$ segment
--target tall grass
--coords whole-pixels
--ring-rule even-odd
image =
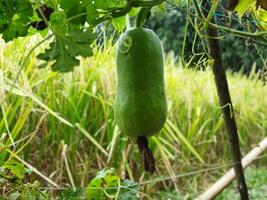
[[[0,141],[2,147],[0,151],[0,162],[4,162],[10,156],[4,149],[9,148],[52,180],[62,186],[85,187],[92,176],[100,169],[106,167],[113,167],[117,169],[121,176],[141,181],[147,178],[140,164],[140,157],[133,140],[122,134],[114,122],[113,111],[113,106],[115,78],[114,48],[111,41],[107,41],[102,49],[94,47],[94,56],[88,59],[82,59],[81,66],[75,68],[74,73],[60,74],[53,72],[49,69],[36,69],[40,62],[34,58],[38,50],[25,61],[23,59],[39,38],[33,37],[25,39],[20,39],[8,44],[0,43],[0,88],[1,104],[0,127]],[[179,64],[175,64],[175,59],[170,53],[165,60],[166,91],[168,100],[168,119],[164,128],[159,134],[150,138],[150,145],[155,155],[157,166],[157,176],[166,175],[174,176],[181,173],[196,169],[208,167],[214,163],[221,164],[230,163],[231,159],[226,131],[225,131],[211,71],[196,71],[189,69],[183,69]],[[228,73],[229,81],[240,134],[242,151],[246,152],[266,134],[267,126],[267,88],[258,79],[258,75],[253,70],[248,78],[239,73],[235,74]],[[178,179],[172,178],[168,181],[150,185],[147,189],[151,192],[165,188],[186,189],[205,185],[202,174],[188,178]],[[212,173],[204,174],[208,178],[221,173],[227,169],[223,168]],[[21,74],[16,78],[18,72],[24,61],[24,65]],[[195,184],[202,179],[201,184]],[[44,181],[42,185],[48,185]]]

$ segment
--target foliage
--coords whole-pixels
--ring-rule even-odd
[[[51,63],[51,67],[53,71],[66,72],[72,71],[74,66],[78,66],[80,63],[76,56],[88,57],[92,56],[92,50],[89,46],[97,39],[93,29],[94,27],[104,21],[113,21],[113,25],[120,30],[123,30],[125,26],[125,20],[113,19],[114,18],[124,17],[129,11],[130,13],[132,7],[140,7],[143,5],[152,5],[160,4],[163,0],[157,0],[153,2],[146,2],[134,0],[129,1],[115,0],[100,0],[96,1],[88,0],[79,0],[71,1],[63,0],[58,3],[54,1],[45,1],[45,5],[42,5],[40,0],[35,2],[29,0],[9,1],[1,0],[0,3],[1,18],[0,25],[0,34],[3,33],[3,39],[7,42],[21,36],[25,36],[29,33],[29,29],[33,27],[39,30],[48,27],[50,31],[48,34],[50,34],[45,40],[53,37],[48,48],[37,56],[40,59],[46,61],[39,67],[45,67]],[[46,9],[50,9],[54,13],[48,12],[50,13],[45,12]],[[38,27],[44,23],[43,27]]]
[[[87,199],[90,200],[94,200],[98,199],[100,200],[104,200],[107,198],[114,199],[112,198],[124,200],[130,199],[128,200],[135,200],[139,199],[137,195],[139,194],[140,188],[138,185],[133,182],[129,180],[120,180],[119,176],[116,175],[114,169],[103,169],[97,173],[96,177],[91,180],[87,188]]]
[[[37,181],[32,182],[34,183],[25,183],[25,179],[24,177],[30,173],[30,172],[25,169],[23,165],[14,160],[9,160],[4,163],[4,164],[0,169],[0,191],[2,195],[1,200],[9,199],[16,200],[29,200],[27,199],[36,200],[48,200],[48,194],[45,192],[41,191],[40,186],[41,186],[39,182]]]
[[[35,47],[36,48],[46,40],[50,41],[49,47],[42,53],[37,56],[40,59],[45,61],[39,67],[45,67],[49,64],[53,71],[66,72],[72,71],[74,67],[79,65],[80,62],[79,57],[88,57],[92,56],[92,45],[97,38],[97,36],[94,31],[95,27],[103,22],[107,21],[107,24],[112,23],[117,30],[122,31],[125,29],[125,17],[129,12],[131,16],[135,16],[137,12],[135,12],[133,8],[145,7],[150,8],[154,6],[162,4],[165,0],[153,0],[149,1],[137,0],[99,0],[95,1],[91,0],[77,0],[71,1],[63,0],[58,3],[55,1],[36,1],[28,0],[10,1],[0,0],[0,33],[6,42],[11,41],[16,38],[39,32],[47,27],[50,31],[42,32],[45,35],[49,34],[42,42]],[[255,5],[255,0],[250,0],[249,4],[245,1],[241,1],[236,6],[237,11],[242,15],[252,4]],[[260,21],[264,21],[265,17],[265,11],[262,7],[260,1],[257,8],[262,13],[254,12],[255,18]],[[166,4],[177,4],[181,1],[170,1],[159,7],[163,9]],[[250,35],[258,39],[258,36]],[[265,24],[260,26],[264,28]],[[181,20],[185,23],[186,20]],[[34,28],[38,30],[33,31]]]
[[[133,8],[158,6],[163,10],[162,0],[145,1],[139,0],[120,1],[114,0],[110,1],[104,0],[93,1],[89,0],[73,1],[62,0],[59,4],[55,1],[11,0],[0,0],[0,32],[7,45],[1,44],[0,48],[5,48],[1,57],[0,90],[1,100],[0,137],[1,149],[13,149],[15,154],[21,154],[24,160],[28,160],[61,185],[84,187],[96,172],[106,166],[113,166],[132,180],[123,182],[112,171],[108,170],[94,179],[88,189],[89,192],[96,183],[104,183],[97,186],[115,185],[115,181],[125,187],[125,193],[130,188],[135,186],[135,180],[148,179],[139,166],[140,158],[130,141],[122,135],[114,122],[113,110],[111,101],[114,97],[114,72],[112,68],[114,53],[110,43],[104,43],[103,52],[95,44],[97,37],[95,27],[103,22],[110,23],[120,31],[125,29],[125,15],[131,12]],[[152,194],[155,189],[177,188],[180,182],[200,181],[204,176],[186,177],[177,180],[173,178],[178,171],[193,170],[195,165],[205,167],[202,162],[213,163],[219,161],[216,153],[220,152],[225,158],[229,158],[229,151],[225,146],[226,140],[220,116],[220,110],[217,106],[217,101],[211,81],[211,73],[182,70],[167,59],[167,70],[168,91],[182,91],[178,94],[174,92],[167,95],[170,100],[168,121],[160,134],[150,139],[151,149],[155,152],[158,162],[157,169],[159,174],[167,174],[168,179],[147,182],[143,190]],[[266,101],[262,95],[266,93],[266,88],[258,79],[258,74],[252,73],[251,77],[243,78],[236,76],[231,76],[230,80],[237,89],[231,91],[236,92],[234,101],[236,105],[238,121],[240,125],[240,136],[243,145],[253,145],[259,138],[265,134],[266,126]],[[47,199],[47,194],[40,190],[39,183],[28,184],[23,181],[28,172],[5,151],[0,151],[1,172],[4,186],[6,198]],[[244,32],[209,23],[223,31],[229,31],[240,36],[247,37],[263,42],[266,38],[263,32]],[[75,191],[66,190],[59,195],[63,199],[70,194],[75,198],[81,194],[80,190]],[[71,74],[66,74],[61,76],[46,69],[36,70],[35,66],[43,68],[47,65],[51,66],[53,71],[66,72],[75,71]],[[42,3],[54,11],[46,16]],[[197,25],[204,29],[205,19],[201,18]],[[115,190],[105,188],[111,195],[115,195]],[[199,10],[190,6],[194,15]],[[24,36],[35,34],[36,37],[28,38]],[[36,33],[41,33],[45,38],[40,38]],[[74,71],[76,65],[82,66]],[[249,134],[252,130],[256,137]],[[240,103],[239,98],[246,99]],[[32,56],[44,61],[40,62]],[[250,147],[242,146],[245,150]],[[40,29],[38,23],[43,24]],[[240,85],[244,86],[242,91]],[[40,32],[43,28],[47,29]]]
[[[243,15],[250,6],[253,6],[251,5],[256,3],[255,2],[254,0],[240,0],[236,6],[234,10],[237,11],[237,12],[239,15]]]
[[[57,200],[63,200],[67,199],[72,200],[80,199],[78,200],[86,199],[90,200],[99,199],[99,200],[109,198],[109,199],[118,198],[122,200],[137,200],[140,189],[139,185],[127,179],[121,180],[119,176],[116,175],[114,169],[103,169],[97,173],[96,177],[91,180],[86,190],[87,198],[84,189],[80,188],[74,190],[70,189],[72,188],[61,190],[57,196]],[[4,164],[0,169],[0,188],[2,188],[0,191],[2,195],[1,200],[9,199],[16,200],[29,200],[27,199],[36,200],[48,200],[49,198],[48,194],[40,189],[40,184],[37,180],[32,183],[25,183],[25,175],[29,176],[30,172],[20,163],[14,160],[7,160]]]
[[[14,141],[18,155],[23,155],[23,159],[28,162],[45,175],[49,176],[53,173],[52,180],[64,187],[70,188],[72,177],[75,188],[85,188],[97,172],[105,167],[114,167],[119,175],[137,183],[146,181],[150,183],[141,186],[141,191],[148,195],[153,195],[157,191],[172,190],[176,187],[180,187],[182,192],[190,193],[189,187],[193,187],[196,192],[204,185],[203,180],[209,180],[224,174],[224,163],[230,164],[231,156],[221,115],[211,70],[207,65],[207,71],[198,71],[182,68],[181,64],[177,64],[172,54],[166,55],[165,63],[166,93],[168,100],[168,120],[162,132],[154,137],[150,138],[150,146],[155,156],[158,176],[168,177],[179,174],[180,178],[154,182],[149,181],[155,177],[144,174],[139,153],[133,141],[129,140],[115,125],[112,102],[114,98],[115,85],[114,48],[111,41],[106,41],[101,49],[97,45],[93,49],[94,55],[88,59],[81,59],[82,65],[70,74],[57,74],[48,69],[39,70],[34,67],[40,64],[34,54],[29,57],[22,72],[22,76],[17,77],[18,67],[24,58],[25,49],[29,49],[42,39],[42,37],[21,38],[8,44],[1,43],[0,50],[3,54],[0,64],[0,94],[2,99],[0,121],[1,147],[11,149],[12,145],[10,138]],[[259,79],[259,74],[252,71],[249,76],[244,76],[240,73],[228,73],[229,83],[238,122],[242,151],[247,152],[266,135],[267,125],[266,120],[267,114],[266,110],[267,104],[266,95],[267,89]],[[188,176],[185,173],[198,169],[205,169],[210,165],[215,163],[222,166],[220,170]],[[75,194],[71,189],[63,191],[62,198],[68,194],[79,195],[79,190]],[[1,151],[0,155],[1,163],[8,159],[9,155]],[[41,180],[43,186],[48,185],[45,181],[35,175],[33,179]],[[10,91],[13,81],[17,80],[15,87]],[[3,115],[8,120],[6,125]],[[201,164],[204,159],[206,164]]]
[[[26,36],[28,32],[28,28],[26,25],[30,23],[30,19],[33,15],[33,9],[30,2],[27,0],[15,0],[7,1],[1,0],[0,3],[0,33],[2,33],[2,35],[3,39],[7,42],[12,40],[20,36]]]
[[[247,167],[249,168],[245,170],[245,174],[248,187],[249,197],[254,200],[259,200],[266,199],[267,195],[267,185],[266,187],[267,177],[266,172],[267,172],[266,168],[257,167],[255,166],[250,166],[252,167]],[[154,199],[159,199],[157,200],[168,198],[174,200],[192,200],[194,199],[200,194],[199,191],[191,190],[185,195],[181,196],[178,194],[177,196],[177,192],[172,190],[173,191],[159,191],[155,194]],[[239,194],[236,188],[236,183],[234,180],[233,183],[228,186],[223,192],[216,197],[216,200],[223,200],[240,199]],[[207,186],[202,190],[204,191],[209,187]]]
[[[86,198],[85,193],[83,188],[75,188],[75,190],[71,188],[67,188],[59,192],[59,194],[58,194],[56,199],[59,200],[86,200]]]
[[[257,200],[265,199],[267,196],[267,188],[266,184],[267,180],[266,169],[264,168],[249,167],[245,172],[247,182],[249,190],[250,199]],[[219,200],[230,199],[238,199],[238,195],[235,189],[234,190],[235,184],[236,183],[232,183],[217,199]]]
[[[173,51],[179,60],[184,59],[187,63],[191,61],[191,66],[198,69],[205,68],[207,59],[207,56],[204,51],[201,39],[198,37],[194,40],[195,32],[194,24],[190,23],[186,30],[186,19],[187,21],[186,7],[182,6],[174,9],[171,5],[163,15],[161,10],[154,10],[150,19],[146,24],[147,27],[155,31],[163,43],[165,52]],[[267,57],[266,45],[260,44],[248,38],[241,38],[237,36],[229,34],[225,35],[224,34],[221,40],[222,56],[225,67],[234,71],[238,71],[242,70],[245,74],[249,74],[254,63],[256,64],[257,70],[263,70]],[[253,20],[252,16],[248,14],[243,17],[241,21],[234,15],[228,17],[221,11],[219,11],[215,14],[216,22],[221,25],[227,26],[225,17],[232,21],[231,26],[241,31],[247,30],[244,26],[248,26],[255,31],[255,25],[256,21]],[[187,39],[185,43],[185,48],[183,54],[182,54],[185,30]]]
[[[83,31],[76,27],[68,27],[68,29],[72,29],[68,34],[68,36],[64,36],[67,27],[60,28],[60,25],[58,30],[63,31],[63,33],[56,34],[54,42],[50,43],[50,47],[45,52],[38,55],[37,58],[44,60],[48,62],[53,62],[51,67],[53,71],[65,72],[72,71],[74,66],[79,66],[79,61],[76,57],[80,55],[83,57],[87,57],[92,56],[92,50],[88,47],[96,38],[96,34],[94,34],[89,30]],[[55,12],[51,17],[52,22],[56,17],[58,21],[56,23],[66,20],[65,15],[58,13],[57,16]],[[40,66],[45,67],[47,63]]]

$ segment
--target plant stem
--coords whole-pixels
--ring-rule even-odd
[[[145,171],[146,171],[152,174],[155,172],[155,162],[153,154],[151,150],[149,149],[148,140],[145,136],[141,136],[137,138],[136,142],[138,146],[139,151],[141,155],[141,157],[144,167]]]
[[[140,0],[138,1],[128,0],[126,6],[120,9],[115,11],[108,15],[105,15],[99,18],[94,21],[91,26],[94,27],[103,22],[108,20],[124,16],[125,15],[130,12],[132,8],[136,7],[137,9],[138,7],[149,8],[158,5],[164,2],[166,0],[158,0],[144,1]]]
[[[146,18],[151,8],[141,8],[136,18],[136,27],[142,27],[142,24],[143,26],[145,20],[143,19]]]
[[[230,33],[235,35],[239,37],[246,38],[251,37],[256,41],[260,42],[266,45],[267,41],[266,37],[265,36],[267,35],[267,31],[258,31],[253,33],[249,32],[236,30],[231,28],[219,25],[214,23],[214,20],[210,21],[207,20],[206,17],[204,17],[198,4],[198,1],[196,0],[192,0],[193,3],[196,11],[197,16],[193,15],[193,17],[196,17],[204,23],[207,23],[212,27],[218,30],[226,33]]]

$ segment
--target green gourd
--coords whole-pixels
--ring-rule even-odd
[[[116,122],[122,132],[131,137],[146,137],[154,135],[162,129],[166,120],[167,110],[164,81],[164,74],[163,67],[164,67],[162,46],[159,38],[153,31],[143,28],[135,28],[127,31],[123,34],[119,40],[116,54],[117,76],[116,90],[114,108]]]

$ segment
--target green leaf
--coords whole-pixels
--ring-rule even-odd
[[[68,30],[68,26],[67,17],[65,13],[61,11],[57,11],[59,12],[55,12],[51,14],[50,19],[50,23],[53,29],[54,34],[55,33],[66,34]]]
[[[125,1],[123,0],[97,0],[96,2],[95,0],[95,5],[97,9],[102,9],[106,10],[111,9],[123,7],[125,5]]]
[[[255,9],[253,13],[254,15],[255,20],[258,21],[259,25],[263,30],[267,30],[267,11],[263,9],[259,9],[257,10]]]
[[[118,190],[119,183],[118,185],[119,181],[120,183],[120,179],[117,175],[113,174],[110,174],[106,176],[105,179],[106,186],[104,187],[108,188],[112,188],[110,189],[105,189],[106,194],[110,195],[108,196],[113,196],[115,197]]]
[[[105,195],[102,188],[103,180],[101,179],[95,178],[93,179],[92,179],[88,186],[86,190],[87,195],[87,199],[89,200],[93,200],[97,199],[101,200],[105,200]]]
[[[70,188],[71,189],[65,189],[62,191],[60,191],[59,196],[58,194],[57,200],[81,200],[85,199],[84,191],[83,188],[79,188],[74,191]]]
[[[99,10],[103,10],[108,11],[118,8],[124,7],[125,5],[125,1],[123,0],[99,0],[95,1],[89,0],[85,0],[83,1],[86,6],[87,18],[86,18],[88,23],[91,24],[99,17]],[[121,29],[121,26],[120,27]]]
[[[124,30],[126,26],[126,17],[124,16],[122,17],[120,17],[113,20],[112,23],[113,27],[118,31],[120,31],[120,32]]]
[[[40,183],[37,181],[35,181],[35,182],[31,184],[29,183],[25,184],[22,188],[22,189],[19,200],[20,199],[23,200],[46,200],[50,199],[47,193],[41,191],[40,188]]]
[[[90,25],[99,15],[99,14],[95,6],[92,2],[93,1],[89,1],[86,7],[87,17],[87,21]]]
[[[105,189],[107,188],[114,187],[118,187],[118,183],[119,177],[115,174],[115,170],[113,169],[104,169],[100,171],[99,171],[94,179],[91,180],[86,190],[88,200],[92,200],[97,199],[102,200],[106,199],[106,195],[110,195],[112,196],[116,194],[117,190],[117,188],[111,189]]]
[[[121,181],[119,177],[116,174],[115,170],[113,169],[104,169],[100,171],[99,171],[94,179],[92,179],[88,186],[86,190],[87,194],[87,198],[90,200],[97,199],[101,200],[114,198],[116,197],[121,200],[137,200],[139,199],[138,194],[140,191],[140,185],[137,184],[129,180],[125,180]],[[119,191],[118,189],[119,184],[119,182],[121,186]],[[119,192],[118,196],[117,196],[118,190]]]
[[[71,0],[73,1],[67,0],[61,0],[60,3],[60,7],[64,10],[67,17],[68,18],[76,16],[75,17],[75,18],[70,21],[71,23],[76,24],[84,24],[86,20],[86,16],[84,15],[80,15],[81,13],[85,13],[86,11],[86,7],[88,0]]]
[[[33,9],[29,1],[27,0],[9,0],[7,1],[1,1],[0,4],[0,32],[4,36],[2,36],[5,41],[7,42],[12,40],[20,36],[26,36],[28,32],[28,25],[30,21],[30,17],[33,16]]]
[[[23,164],[20,163],[15,161],[16,160],[9,160],[5,162],[4,167],[6,169],[10,170],[10,172],[18,178],[21,179],[23,179],[26,172],[27,172]]]
[[[256,0],[239,0],[239,1],[237,5],[234,10],[235,11],[237,12],[239,16],[242,16],[251,6],[255,4]]]
[[[132,17],[137,15],[140,9],[141,8],[132,8],[130,12],[129,11],[129,16]]]
[[[98,36],[90,29],[84,30],[76,26],[69,26],[69,32],[65,35],[59,34],[61,33],[56,33],[55,36],[54,41],[50,44],[50,48],[46,49],[45,52],[38,55],[37,58],[44,60],[48,62],[53,62],[52,67],[51,65],[53,71],[66,72],[72,71],[74,67],[79,65],[80,63],[76,56],[89,57],[93,55],[90,45],[96,38]]]
[[[140,189],[140,185],[139,185],[134,182],[130,180],[126,180],[128,179],[121,181],[121,186],[123,186],[120,190],[119,198],[117,199],[124,200],[136,200],[141,199],[138,196],[138,192],[139,194],[141,187]]]
[[[73,1],[65,0],[61,0],[60,3],[60,7],[66,12],[70,10],[71,10],[78,5],[80,5],[80,0],[71,0]]]

